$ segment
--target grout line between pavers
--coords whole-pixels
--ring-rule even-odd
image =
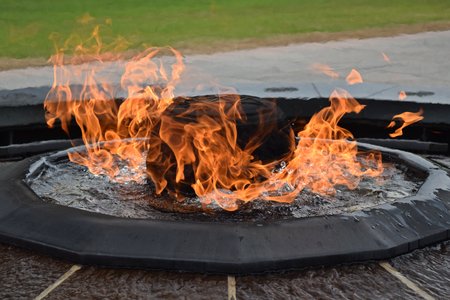
[[[387,262],[380,262],[379,265],[388,272],[399,280],[409,288],[424,299],[429,300],[434,300],[435,298],[422,289],[416,284],[410,280],[405,276],[402,274],[390,264]]]
[[[317,87],[314,83],[311,83],[312,86],[315,91],[318,95],[319,98],[322,98],[322,94],[321,96],[320,92]]]
[[[38,295],[35,299],[36,300],[40,300],[45,298],[46,297],[55,289],[66,280],[76,272],[81,269],[81,266],[79,265],[73,265],[71,268],[56,281],[46,289]]]
[[[227,283],[228,281],[228,300],[237,300],[236,295],[236,281],[235,276],[228,276]]]

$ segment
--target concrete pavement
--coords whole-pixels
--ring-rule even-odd
[[[346,88],[356,97],[371,97],[390,100],[397,100],[399,91],[407,91],[409,101],[426,102],[450,103],[449,95],[450,85],[450,31],[443,31],[358,40],[355,39],[322,43],[295,44],[281,47],[269,47],[203,55],[193,55],[185,57],[186,70],[183,76],[184,80],[177,89],[178,95],[200,93],[195,87],[199,84],[207,85],[203,92],[207,93],[213,82],[236,88],[240,93],[258,96],[313,97],[326,97],[336,87]],[[0,72],[0,90],[12,90],[33,87],[49,86],[52,82],[52,67],[41,67],[11,70]],[[108,77],[114,85],[118,82],[124,66],[116,63],[106,63]],[[361,73],[364,80],[363,84],[348,86],[344,80],[346,76],[353,67]],[[329,65],[340,77],[335,80],[311,68],[317,63]],[[383,57],[383,53],[389,57],[389,62]],[[43,101],[39,95],[35,101]]]

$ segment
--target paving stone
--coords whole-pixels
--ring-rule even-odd
[[[332,267],[328,267],[306,270],[302,272],[295,272],[283,274],[275,274],[263,276],[251,276],[239,277],[236,279],[238,299],[422,299],[375,263],[367,263],[369,264],[347,265]]]
[[[227,299],[227,277],[218,275],[209,275],[165,272],[159,271],[104,269],[92,267],[85,267],[77,272],[49,295],[48,299]]]
[[[428,247],[396,258],[392,260],[391,264],[405,276],[417,284],[425,290],[431,295],[437,299],[450,299],[450,241],[448,241],[433,247]]]
[[[385,87],[392,86],[415,91],[419,85],[421,90],[435,92],[435,97],[411,97],[412,101],[435,101],[448,104],[450,76],[450,61],[447,56],[450,49],[450,31],[441,31],[399,36],[358,40],[354,39],[321,43],[294,44],[286,46],[261,48],[203,55],[188,55],[185,60],[186,68],[179,91],[187,88],[191,92],[203,84],[213,90],[219,86],[239,87],[248,84],[306,84],[313,83],[326,87],[326,82],[333,87],[337,82],[329,81],[328,77],[312,69],[314,63],[328,64],[340,74],[340,80],[344,80],[349,71],[353,68],[360,70],[365,83],[378,84]],[[32,87],[50,86],[52,82],[52,67],[41,67],[4,71],[0,73],[0,90],[5,89],[9,90]],[[123,62],[112,62],[102,64],[101,76],[113,84],[118,85],[123,68]],[[358,96],[364,96],[368,90],[375,94],[377,86],[365,87],[355,85],[350,87]],[[382,94],[376,95],[398,99],[397,88]],[[384,61],[381,53],[386,53],[390,58],[389,62]],[[330,93],[321,91],[325,97]],[[88,70],[90,66],[86,65],[84,69]]]
[[[333,80],[335,81],[321,82],[315,82],[314,86],[321,97],[325,97],[326,98],[330,96],[332,92],[336,89],[343,89],[349,92],[354,98],[358,99],[367,98],[371,98],[371,96],[376,95],[385,91],[393,88],[393,85],[388,84],[372,83],[364,83],[349,85],[345,81],[339,80]]]
[[[38,295],[54,282],[71,267],[71,264],[45,256],[37,254],[33,252],[2,244],[0,244],[0,299],[30,299]]]
[[[426,157],[437,163],[441,166],[446,167],[444,168],[450,169],[450,157],[440,156],[434,155],[430,155]]]
[[[387,100],[399,101],[399,94],[401,91],[405,92],[407,97],[403,100],[410,101],[420,103],[431,103],[450,104],[450,89],[446,89],[433,86],[424,86],[418,85],[414,86],[408,85],[399,85],[371,94],[370,97],[378,99]]]

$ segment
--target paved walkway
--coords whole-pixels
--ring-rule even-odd
[[[196,67],[201,67],[230,85],[237,79],[261,82],[283,82],[287,80],[297,82],[312,82],[325,80],[324,76],[311,71],[310,66],[315,63],[322,63],[330,66],[345,77],[352,68],[359,69],[366,82],[406,85],[450,85],[450,31],[432,32],[383,38],[375,38],[360,40],[335,41],[324,43],[312,43],[292,45],[284,47],[274,47],[262,48],[209,55],[200,55],[188,57],[189,64]],[[390,59],[390,63],[384,60],[382,53],[385,53]]]
[[[410,100],[450,103],[448,99],[450,87],[450,31],[441,31],[391,37],[301,44],[279,47],[269,47],[205,55],[193,55],[185,58],[186,70],[184,77],[190,84],[180,87],[179,94],[189,93],[189,89],[196,84],[214,81],[223,85],[235,87],[242,93],[251,92],[257,96],[266,96],[265,89],[272,87],[295,87],[299,91],[286,95],[294,97],[304,96],[308,97],[327,96],[332,89],[337,86],[347,87],[343,80],[352,68],[359,70],[365,83],[348,87],[355,97],[375,96],[388,99],[396,100],[400,90],[410,91]],[[52,67],[47,67],[11,70],[0,72],[0,90],[5,89],[9,90],[30,87],[49,86],[52,81]],[[312,68],[316,63],[329,65],[340,75],[339,79],[332,79]],[[118,81],[120,70],[112,65],[110,69],[112,81]],[[286,96],[284,92],[271,94],[271,96]],[[383,57],[383,53],[387,55],[390,61]]]

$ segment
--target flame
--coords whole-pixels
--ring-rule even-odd
[[[403,129],[408,126],[421,120],[425,117],[422,116],[424,110],[420,109],[417,113],[411,112],[406,112],[399,114],[395,115],[392,119],[392,120],[387,127],[388,128],[392,128],[396,126],[398,121],[402,122],[402,125],[393,132],[394,133],[389,134],[392,138],[403,135]]]
[[[346,113],[359,113],[364,107],[344,90],[335,90],[330,97],[330,105],[314,115],[304,129],[297,133],[297,144],[293,133],[288,136],[291,147],[289,153],[274,161],[264,162],[256,158],[255,152],[271,129],[260,123],[254,135],[244,144],[238,143],[237,123],[246,121],[239,96],[229,91],[219,95],[217,101],[197,103],[192,101],[186,110],[176,110],[174,105],[174,90],[184,70],[182,54],[171,48],[150,48],[137,55],[127,62],[122,61],[122,56],[112,51],[114,47],[103,45],[97,27],[88,40],[76,46],[72,56],[64,56],[70,43],[56,48],[57,52],[52,58],[54,65],[54,82],[45,102],[47,124],[53,127],[58,120],[68,135],[73,120],[81,130],[86,151],[69,153],[69,159],[88,168],[92,174],[104,174],[117,181],[141,180],[137,172],[135,177],[122,178],[119,171],[122,166],[134,171],[146,161],[148,176],[155,185],[155,193],[162,193],[173,185],[184,184],[195,192],[204,205],[215,203],[224,209],[232,211],[238,209],[240,204],[257,199],[270,201],[291,202],[304,189],[321,194],[334,194],[337,186],[343,185],[355,189],[363,176],[378,176],[382,171],[381,155],[375,152],[363,153],[359,151],[351,133],[337,124]],[[117,101],[117,88],[107,82],[108,65],[104,59],[114,59],[119,66],[123,62],[123,72],[120,83],[127,96],[123,101]],[[161,54],[170,54],[172,64],[167,68],[159,58]],[[81,88],[76,89],[72,83],[81,83]],[[180,202],[184,197],[174,191]],[[193,176],[193,181],[188,181],[189,176]],[[275,113],[271,107],[267,111]]]
[[[346,78],[347,83],[350,85],[361,83],[363,82],[362,76],[360,74],[357,70],[353,69],[351,71]]]
[[[154,171],[150,171],[153,180],[157,186],[157,192],[161,192],[170,183],[165,179],[175,176],[170,174],[172,166],[166,155],[161,155],[162,141],[168,147],[176,158],[176,182],[181,183],[185,178],[185,170],[194,173],[196,179],[191,186],[205,205],[215,202],[225,210],[237,210],[239,202],[248,202],[256,199],[283,202],[291,202],[302,190],[307,189],[320,194],[334,194],[336,185],[344,185],[351,189],[355,189],[363,176],[378,176],[382,171],[381,156],[377,153],[364,154],[364,164],[357,159],[358,152],[356,143],[351,133],[337,124],[346,113],[359,113],[364,107],[343,90],[335,90],[330,97],[331,105],[323,109],[311,118],[310,122],[298,134],[299,141],[293,153],[287,159],[286,167],[278,172],[273,172],[275,166],[282,164],[283,159],[267,164],[252,160],[252,152],[260,141],[262,134],[256,134],[250,143],[252,147],[240,148],[237,142],[236,120],[240,118],[240,98],[235,95],[228,95],[217,103],[203,104],[195,109],[200,118],[188,125],[177,121],[191,114],[192,110],[179,114],[174,117],[164,116],[161,121],[160,137],[152,140],[147,163],[157,166]],[[218,116],[215,118],[207,117],[210,115]],[[175,140],[171,140],[174,136],[178,136]],[[262,128],[262,133],[268,128]]]
[[[131,170],[136,168],[141,164],[147,145],[138,139],[147,138],[160,115],[172,101],[174,88],[184,68],[181,53],[171,48],[163,49],[151,48],[132,58],[124,67],[124,71],[121,77],[121,88],[127,92],[127,96],[119,106],[115,100],[117,87],[110,84],[104,74],[108,72],[109,64],[105,63],[106,59],[120,61],[121,56],[112,52],[103,52],[103,48],[110,49],[103,45],[99,33],[97,26],[92,33],[88,41],[75,47],[73,55],[68,58],[70,64],[66,66],[64,53],[67,49],[57,47],[57,53],[50,58],[54,64],[54,81],[44,103],[47,123],[52,128],[58,119],[61,123],[61,127],[70,135],[69,129],[73,118],[81,131],[87,152],[75,152],[69,153],[70,160],[87,167],[91,173],[98,175],[103,174],[120,181],[118,160]],[[169,73],[157,58],[158,54],[165,51],[174,56],[174,62]],[[124,143],[119,141],[125,139],[134,139],[134,142]],[[81,83],[81,89],[73,84]],[[129,178],[125,180],[138,180],[138,178]],[[87,61],[90,65],[82,64]]]
[[[391,63],[390,57],[388,55],[383,52],[381,53],[384,61],[388,63]]]
[[[407,95],[405,91],[400,91],[399,94],[399,100],[405,100],[407,97]]]
[[[337,73],[334,69],[329,66],[325,64],[316,63],[312,65],[311,64],[311,69],[316,72],[324,74],[334,79],[340,78],[339,77],[339,73]]]
[[[346,113],[359,113],[365,106],[360,104],[347,92],[343,90],[335,90],[330,97],[331,105],[314,115],[302,131],[297,134],[300,140],[295,151],[293,159],[289,162],[285,171],[276,175],[276,182],[286,182],[293,191],[283,196],[289,201],[303,189],[307,188],[319,194],[335,194],[335,185],[344,185],[351,189],[356,188],[362,176],[377,176],[382,172],[381,157],[379,153],[368,153],[365,158],[370,162],[371,166],[360,163],[357,159],[357,146],[352,134],[337,124]]]

